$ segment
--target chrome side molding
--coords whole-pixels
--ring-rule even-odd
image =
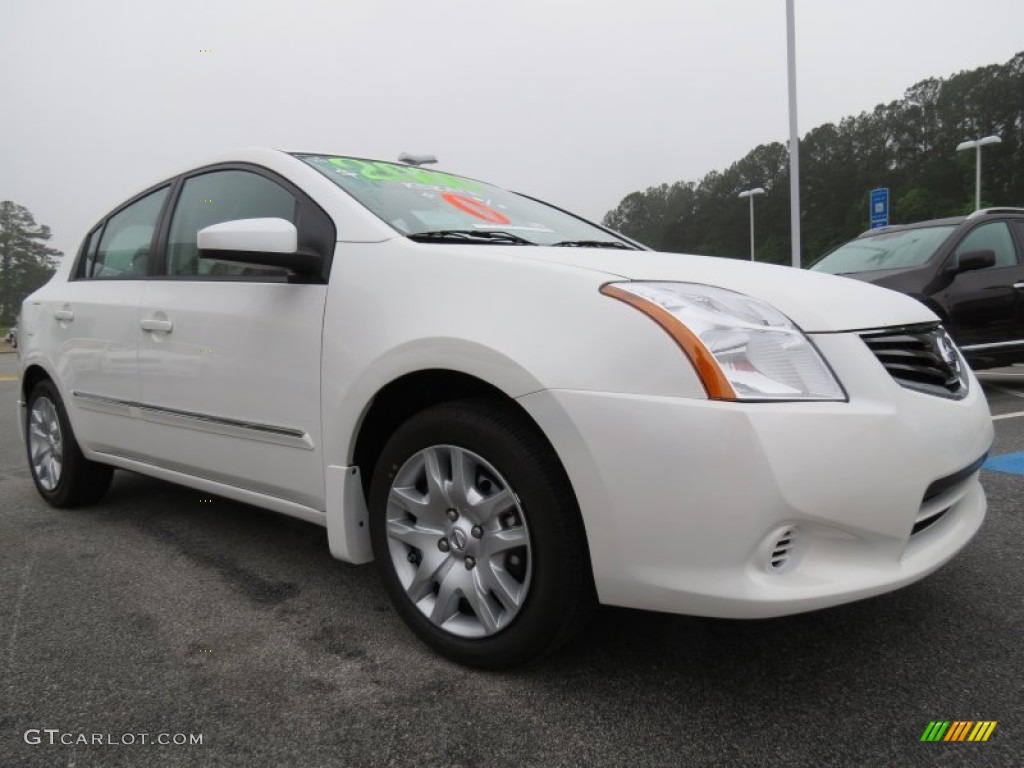
[[[78,407],[99,412],[136,418],[169,426],[208,432],[221,435],[312,450],[314,446],[311,436],[303,430],[169,408],[148,404],[114,399],[99,395],[73,390],[72,395]]]

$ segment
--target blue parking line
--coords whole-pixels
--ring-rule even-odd
[[[981,469],[1011,474],[1024,475],[1024,452],[1018,452],[992,457],[986,460]]]

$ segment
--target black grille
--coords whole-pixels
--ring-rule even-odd
[[[983,466],[988,457],[988,451],[978,459],[966,467],[954,473],[938,479],[932,482],[926,490],[923,498],[923,502],[928,502],[937,498],[951,488],[955,486],[975,473]]]
[[[948,397],[961,398],[967,394],[967,382],[965,364],[945,330],[940,325],[930,324],[865,332],[861,334],[863,340],[894,379],[902,386],[927,393]]]
[[[954,473],[933,481],[926,490],[923,499],[921,512],[916,519],[911,530],[911,536],[915,535],[928,528],[939,521],[952,507],[948,507],[935,511],[929,510],[929,503],[938,499],[944,494],[962,483],[979,471],[987,458],[987,452],[970,465]]]
[[[941,519],[950,510],[947,508],[929,517],[914,523],[911,530],[911,536],[915,535],[930,527]]]

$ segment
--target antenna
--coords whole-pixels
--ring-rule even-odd
[[[405,164],[416,166],[437,163],[437,158],[433,155],[414,155],[403,151],[398,157],[398,161]]]

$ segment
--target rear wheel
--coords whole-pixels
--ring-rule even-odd
[[[48,503],[56,507],[72,507],[88,504],[99,500],[109,487],[113,472],[111,467],[90,461],[83,456],[73,433],[64,405],[54,384],[47,379],[36,384],[29,396],[26,421],[26,448],[31,473],[37,490]]]
[[[500,404],[474,400],[438,405],[416,415],[398,429],[383,450],[371,487],[371,535],[376,561],[389,594],[401,616],[422,640],[450,659],[476,667],[503,668],[536,659],[567,641],[585,620],[594,602],[585,539],[575,500],[555,453],[520,414]]]

